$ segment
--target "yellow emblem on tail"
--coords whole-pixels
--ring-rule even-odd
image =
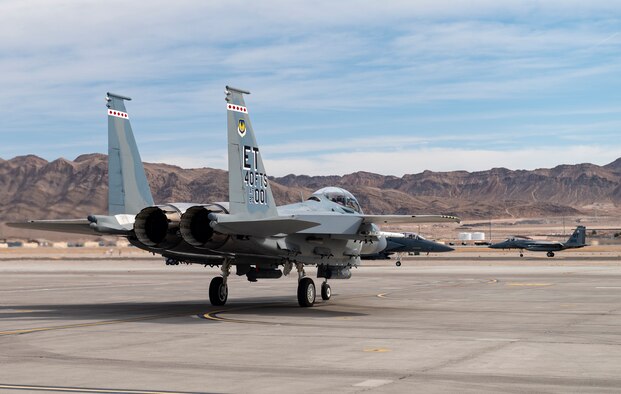
[[[246,127],[245,122],[243,119],[239,119],[238,124],[238,131],[241,136],[243,136],[244,135],[246,131]]]

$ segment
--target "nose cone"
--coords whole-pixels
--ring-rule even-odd
[[[502,249],[506,246],[504,242],[500,242],[502,243],[498,243],[490,245],[487,247],[494,249]]]
[[[447,252],[454,251],[455,249],[449,246],[442,244],[437,244],[437,252]]]
[[[424,243],[424,248],[422,249],[425,249],[430,252],[434,253],[447,252],[455,250],[451,247],[440,243],[437,243],[432,241],[424,240],[425,241],[420,241]]]

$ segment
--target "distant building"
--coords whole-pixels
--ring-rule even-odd
[[[125,239],[118,239],[112,244],[117,247],[127,247],[130,245],[129,242]]]

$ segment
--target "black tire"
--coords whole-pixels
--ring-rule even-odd
[[[550,258],[555,256],[554,252],[548,252],[547,254],[548,258],[549,256]]]
[[[520,257],[523,257],[523,253],[520,253]]]
[[[300,280],[298,284],[298,288],[297,292],[298,302],[301,307],[310,307],[314,305],[316,294],[315,286],[313,280],[307,277],[305,277]]]
[[[211,281],[209,289],[209,296],[211,304],[215,306],[221,306],[225,304],[228,298],[228,285],[224,283],[224,278],[220,276],[214,277]]]
[[[398,261],[395,263],[397,267],[400,267],[401,265],[401,261]]]
[[[322,299],[327,301],[328,300],[331,298],[331,288],[329,284],[325,283],[323,283],[321,287],[321,295]]]

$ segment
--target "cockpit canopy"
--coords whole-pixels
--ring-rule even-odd
[[[515,236],[511,236],[506,240],[508,241],[512,241],[512,242],[516,241],[531,240],[532,240],[532,238],[525,236],[517,235]]]
[[[358,202],[354,196],[348,191],[344,189],[337,187],[326,187],[321,189],[320,189],[313,193],[313,196],[322,196],[346,208],[348,208],[358,213],[363,213]]]
[[[409,232],[403,232],[404,236],[407,238],[418,240],[425,240],[427,239],[417,233]]]

